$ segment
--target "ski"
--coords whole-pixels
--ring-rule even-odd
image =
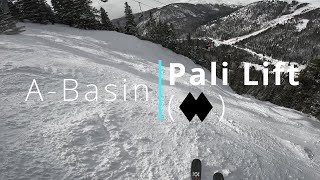
[[[199,159],[195,159],[192,161],[191,168],[191,180],[201,180],[201,161]]]
[[[213,180],[224,180],[224,178],[223,174],[219,173],[215,173],[213,177]]]

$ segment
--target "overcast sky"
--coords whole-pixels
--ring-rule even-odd
[[[139,1],[143,3],[141,6],[143,11],[153,8],[164,6],[164,4],[176,3],[180,2],[197,3],[215,3],[236,4],[241,4],[243,5],[254,2],[260,0],[137,0],[135,1]],[[110,2],[104,3],[99,0],[92,0],[93,2],[93,6],[100,8],[101,6],[106,9],[111,19],[122,17],[124,14],[124,3],[127,1],[132,8],[134,13],[136,13],[140,12],[139,3],[138,3],[133,0],[107,0]],[[297,1],[306,2],[310,2],[319,6],[320,6],[320,0],[299,0]],[[285,0],[288,1],[292,1],[290,0]]]

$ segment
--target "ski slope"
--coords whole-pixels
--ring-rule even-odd
[[[90,31],[79,30],[60,25],[46,26],[31,24],[24,24],[27,31],[17,36],[1,36],[0,45],[0,102],[0,179],[63,179],[150,180],[190,180],[190,163],[195,157],[203,161],[203,180],[211,180],[214,172],[221,171],[227,180],[252,179],[276,180],[291,179],[300,179],[315,180],[320,179],[320,121],[296,111],[235,94],[229,87],[220,85],[193,87],[188,84],[191,68],[197,67],[192,61],[185,57],[176,54],[158,45],[116,32]],[[202,91],[207,96],[214,108],[203,123],[196,117],[190,124],[178,107],[190,91],[197,97]],[[164,121],[157,122],[157,63],[159,58],[163,60],[164,80],[163,92],[164,96]],[[63,102],[63,79],[76,79],[79,83],[79,100],[72,102]],[[179,79],[177,86],[169,86],[169,66],[171,62],[184,64],[189,74]],[[142,97],[135,103],[133,84],[147,84],[149,91],[149,101],[145,102]],[[24,101],[33,79],[36,79],[45,101],[40,102],[38,96],[32,95],[28,102]],[[87,102],[84,97],[85,93],[92,90],[87,84],[96,84],[99,88],[99,100],[95,102]],[[104,86],[111,83],[118,86],[111,90],[117,94],[117,101],[106,103]],[[226,105],[226,113],[223,119],[219,121],[222,110],[219,94],[223,97]],[[170,121],[167,110],[169,100],[172,95],[171,113],[175,122]],[[127,85],[127,101],[123,100],[123,84]],[[47,94],[54,91],[58,93]]]
[[[203,37],[198,39],[202,39],[206,40],[207,39],[211,41],[216,45],[214,46],[219,46],[223,44],[232,46],[238,49],[240,49],[260,58],[261,60],[265,60],[269,62],[274,65],[282,60],[275,59],[272,57],[259,53],[253,51],[253,50],[246,48],[241,47],[237,45],[236,44],[244,40],[248,39],[252,37],[257,36],[266,31],[270,29],[275,27],[280,24],[284,24],[291,19],[293,19],[295,16],[303,14],[313,10],[317,8],[311,5],[313,4],[309,4],[305,6],[295,10],[292,13],[284,15],[265,23],[260,30],[255,31],[245,35],[233,38],[226,40],[222,40],[216,39],[209,37]],[[300,64],[296,62],[286,62],[284,69],[288,69],[292,63],[298,67],[299,68],[299,72],[306,68],[306,65]],[[310,21],[304,20],[297,26],[297,30],[300,31],[304,29],[308,23]],[[259,70],[263,69],[262,65],[255,64],[256,69]],[[295,9],[296,7],[292,8]],[[296,5],[297,6],[301,4]]]
[[[307,5],[303,7],[296,10],[290,14],[284,15],[277,18],[269,22],[265,23],[263,27],[259,30],[246,35],[241,36],[239,37],[233,38],[223,41],[226,44],[232,45],[237,43],[238,42],[242,41],[251,37],[256,36],[280,24],[284,24],[288,22],[287,21],[294,18],[295,16],[306,13],[315,9],[317,8],[310,5]]]

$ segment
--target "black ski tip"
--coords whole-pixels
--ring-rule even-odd
[[[201,160],[197,159],[195,159],[192,161],[191,168],[191,180],[201,180]]]
[[[199,159],[195,159],[191,162],[194,163],[201,163],[201,160]]]
[[[219,173],[215,173],[213,177],[213,180],[224,180],[224,178],[223,174],[222,174],[218,172]]]

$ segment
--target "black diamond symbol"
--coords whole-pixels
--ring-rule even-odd
[[[206,117],[209,113],[213,107],[210,103],[206,97],[202,92],[196,101],[196,99],[194,97],[190,92],[180,106],[180,108],[190,122],[191,122],[195,115],[197,115],[202,122],[204,121]]]

